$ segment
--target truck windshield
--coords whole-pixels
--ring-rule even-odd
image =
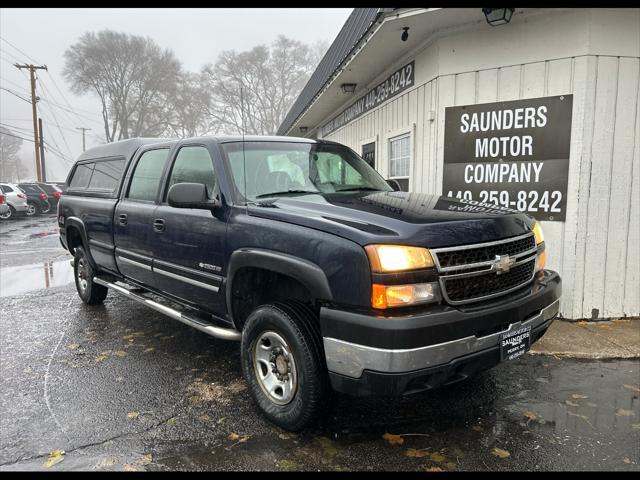
[[[232,142],[221,145],[230,167],[235,185],[241,201],[245,199],[252,201],[263,198],[310,193],[318,193],[322,194],[361,191],[393,191],[382,177],[362,159],[349,149],[339,145],[275,142],[245,142],[244,153],[241,142]]]

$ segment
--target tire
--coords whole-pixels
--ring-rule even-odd
[[[38,211],[38,207],[32,202],[28,202],[28,208],[25,214],[26,214],[27,217],[33,217]]]
[[[102,303],[106,297],[108,292],[108,288],[93,282],[93,278],[96,273],[89,262],[83,247],[80,246],[75,248],[74,265],[74,276],[76,288],[79,296],[84,303],[88,305],[93,305]]]
[[[262,412],[270,421],[284,429],[292,431],[299,431],[316,419],[326,400],[328,391],[328,381],[318,319],[308,306],[298,302],[278,302],[257,307],[248,317],[242,332],[241,361],[243,373],[253,399]],[[268,392],[268,383],[277,385]],[[281,348],[280,340],[284,341],[284,348]],[[285,389],[280,385],[290,385]]]
[[[16,217],[16,212],[14,208],[10,204],[9,207],[9,211],[2,215],[0,215],[0,218],[3,220],[8,220]]]
[[[48,201],[43,203],[42,203],[37,207],[39,215],[40,214],[46,214],[50,212],[51,210],[51,206],[49,202]]]

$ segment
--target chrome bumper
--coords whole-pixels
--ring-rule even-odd
[[[448,363],[455,358],[497,346],[501,335],[524,326],[530,326],[533,330],[556,316],[559,310],[559,298],[538,313],[521,322],[510,324],[506,330],[482,337],[471,336],[447,342],[414,349],[385,349],[365,346],[327,337],[323,337],[327,366],[329,371],[353,378],[359,378],[364,370],[389,373],[396,373],[407,372]]]

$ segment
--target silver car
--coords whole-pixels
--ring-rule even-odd
[[[9,208],[9,211],[5,213],[0,212],[0,217],[4,220],[20,216],[27,215],[29,211],[26,194],[17,185],[9,183],[1,183],[0,186],[5,196],[5,201]]]

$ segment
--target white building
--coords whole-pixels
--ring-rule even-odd
[[[570,319],[640,316],[640,9],[515,9],[509,22],[492,27],[481,8],[457,9],[355,9],[279,129],[278,134],[330,139],[347,145],[367,158],[385,178],[397,178],[408,190],[498,202],[527,212],[541,220],[547,243],[548,267],[560,272],[563,278],[562,316]]]

